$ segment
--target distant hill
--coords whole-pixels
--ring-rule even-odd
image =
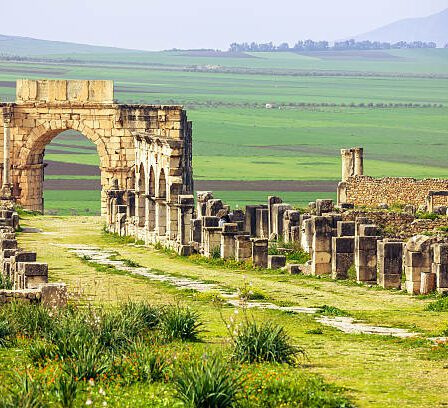
[[[57,54],[78,54],[99,53],[108,54],[112,53],[135,52],[135,50],[131,50],[111,47],[99,46],[95,46],[83,44],[36,39],[25,37],[0,35],[0,54],[16,55],[23,56],[35,56]]]
[[[439,46],[443,46],[448,43],[448,9],[443,11],[423,18],[404,19],[353,38],[358,41],[366,40],[386,42],[413,41],[435,42]]]

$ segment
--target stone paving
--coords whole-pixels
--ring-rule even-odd
[[[112,266],[118,270],[145,277],[153,281],[167,283],[175,287],[180,290],[184,290],[188,289],[203,293],[203,292],[216,291],[225,299],[227,303],[235,307],[239,307],[244,306],[250,309],[254,308],[274,310],[278,310],[284,312],[303,314],[317,314],[320,308],[295,307],[297,306],[287,307],[279,306],[269,302],[257,302],[253,301],[243,302],[238,298],[237,292],[230,292],[217,284],[207,283],[189,278],[176,276],[165,273],[159,273],[149,268],[127,266],[123,260],[113,259],[117,252],[110,250],[106,250],[84,245],[63,245],[78,257],[83,258],[93,263]],[[315,320],[322,324],[335,328],[345,333],[352,334],[361,334],[390,336],[402,338],[407,338],[419,336],[419,334],[410,332],[406,329],[374,326],[357,321],[350,317],[331,317],[318,315]]]

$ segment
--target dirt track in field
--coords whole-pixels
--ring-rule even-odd
[[[195,189],[199,191],[203,190],[218,191],[255,191],[278,192],[336,192],[337,181],[253,181],[201,180],[195,182]],[[44,188],[50,190],[101,190],[100,180],[82,180],[60,179],[58,180],[45,180],[44,184]],[[93,166],[84,166],[88,168]]]
[[[100,174],[99,166],[77,164],[75,163],[67,163],[51,161],[45,161],[48,165],[45,169],[45,175],[68,175],[97,176],[101,175]]]

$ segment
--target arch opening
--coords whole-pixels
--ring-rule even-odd
[[[18,191],[25,207],[52,215],[101,215],[101,193],[102,189],[100,165],[102,160],[98,147],[84,134],[74,129],[60,129],[58,130],[49,130],[34,138],[30,137],[25,147],[19,152],[20,164],[18,168],[18,179],[14,186]]]

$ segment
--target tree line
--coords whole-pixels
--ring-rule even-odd
[[[328,41],[315,41],[311,40],[299,41],[291,47],[287,42],[276,45],[271,42],[267,43],[258,43],[254,42],[250,43],[232,43],[227,51],[234,52],[271,52],[294,51],[316,51],[339,50],[376,50],[399,49],[410,49],[437,48],[437,44],[433,42],[416,41],[410,42],[402,41],[394,43],[364,40],[366,41],[357,41],[352,39],[350,40],[336,42],[331,46]],[[448,43],[444,46],[448,49]]]

